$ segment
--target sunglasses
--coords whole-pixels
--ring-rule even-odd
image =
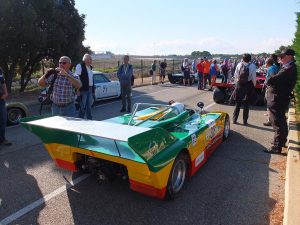
[[[59,64],[63,64],[64,65],[68,63],[69,62],[59,62]]]

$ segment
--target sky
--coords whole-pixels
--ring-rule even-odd
[[[93,51],[99,52],[110,51],[115,54],[146,55],[168,55],[172,54],[181,55],[190,54],[194,51],[208,51],[213,54],[221,53],[225,54],[260,53],[272,53],[282,45],[286,46],[292,43],[296,29],[296,12],[300,12],[300,0],[253,0],[249,1],[237,0],[217,0],[213,1],[203,0],[191,0],[187,1],[169,0],[75,0],[75,6],[81,14],[86,16],[85,38],[84,45],[90,46]]]

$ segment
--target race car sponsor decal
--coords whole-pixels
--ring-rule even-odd
[[[210,140],[216,136],[219,132],[221,130],[221,126],[213,126],[215,127],[211,127],[207,129],[206,134],[206,140]]]
[[[222,135],[221,135],[217,137],[213,140],[206,146],[206,150],[210,150],[211,147],[218,141],[222,138]]]
[[[197,167],[204,159],[204,150],[201,154],[196,157],[195,163],[195,167]]]
[[[158,147],[159,147],[157,142],[155,141],[151,141],[149,144],[147,154],[146,153],[147,157],[153,157],[158,151]]]
[[[209,120],[205,122],[209,127],[211,127],[215,126],[216,122],[215,120]]]
[[[191,135],[192,142],[193,146],[195,146],[197,141],[196,138],[196,134],[195,133]]]
[[[194,124],[187,124],[186,126],[185,124],[185,129],[189,130],[189,133],[192,133],[197,131],[198,130],[198,126]]]

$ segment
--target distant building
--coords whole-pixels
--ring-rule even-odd
[[[95,53],[91,55],[93,59],[109,59],[113,58],[113,54],[109,52],[93,52]]]

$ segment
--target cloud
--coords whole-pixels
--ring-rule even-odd
[[[264,52],[271,53],[275,52],[275,50],[279,49],[280,46],[285,46],[290,45],[292,44],[292,40],[281,38],[270,38],[268,39],[263,40],[259,43],[253,43],[253,48],[252,46],[253,51],[251,52],[256,53],[260,53]]]

